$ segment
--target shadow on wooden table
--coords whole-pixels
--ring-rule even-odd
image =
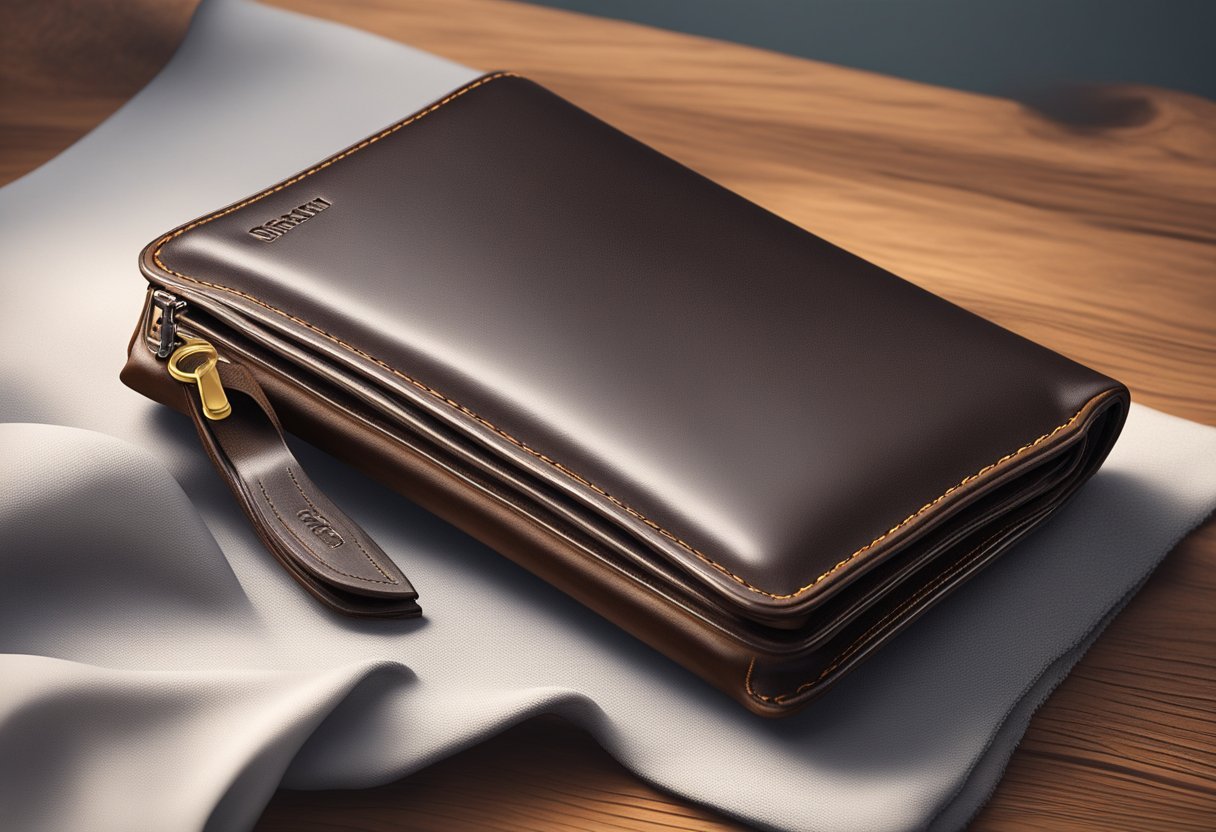
[[[509,729],[496,737],[397,782],[377,788],[342,792],[278,791],[257,827],[257,831],[330,832],[341,830],[441,832],[494,829],[509,832],[534,832],[539,829],[620,830],[684,829],[733,830],[745,828],[711,812],[661,794],[640,781],[609,756],[590,735],[558,716],[543,716]]]

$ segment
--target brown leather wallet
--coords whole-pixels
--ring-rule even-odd
[[[140,258],[149,289],[121,378],[133,389],[191,415],[211,457],[273,554],[322,602],[350,615],[417,616],[417,594],[395,563],[310,482],[283,441],[283,427],[352,463],[551,582],[763,715],[783,715],[803,705],[1059,508],[1099,466],[1121,429],[1130,397],[1123,385],[949,303],[763,210],[519,76],[495,72],[271,188],[178,228],[149,244]]]

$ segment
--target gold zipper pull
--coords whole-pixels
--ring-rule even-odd
[[[204,416],[210,420],[216,421],[224,419],[231,414],[231,408],[217,368],[218,354],[213,345],[201,339],[185,339],[183,344],[173,352],[168,361],[168,371],[173,378],[181,382],[196,384]],[[193,369],[183,368],[184,362]]]

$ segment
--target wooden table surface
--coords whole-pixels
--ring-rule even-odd
[[[943,296],[1129,383],[1136,401],[1191,419],[1216,425],[1216,103],[1155,88],[1109,87],[1072,94],[1069,122],[1055,121],[1008,101],[941,89],[640,26],[494,0],[351,0],[272,0],[276,5],[358,26],[479,68],[519,70],[733,190]],[[1182,543],[1039,712],[975,830],[1212,830],[1216,823],[1216,526],[1212,521]],[[623,770],[578,729],[554,719],[538,719],[393,785],[356,792],[279,793],[266,811],[258,830],[521,829],[737,829],[738,825],[651,789]],[[9,1],[0,14],[0,180],[5,183],[49,158],[97,123],[149,79],[173,51],[196,0]]]

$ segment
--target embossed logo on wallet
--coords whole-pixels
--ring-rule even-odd
[[[296,227],[332,205],[330,201],[320,197],[315,197],[311,200],[298,206],[289,212],[267,222],[249,229],[247,233],[264,242],[274,242]]]
[[[315,536],[332,549],[343,545],[344,540],[324,516],[309,509],[302,509],[297,512],[297,516],[311,532]]]

